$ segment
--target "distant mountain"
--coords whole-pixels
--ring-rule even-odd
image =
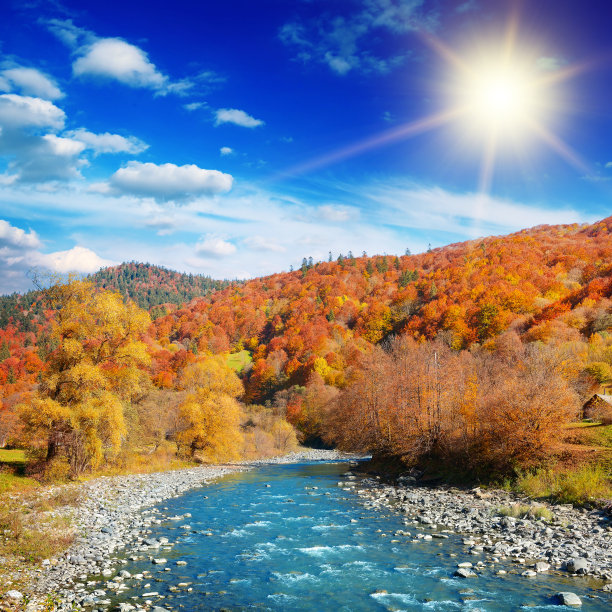
[[[216,291],[230,286],[236,282],[221,280],[215,280],[208,276],[181,273],[158,266],[132,262],[103,269],[87,277],[99,287],[118,291],[127,299],[131,299],[139,306],[151,312],[153,317],[166,313],[166,309],[159,307],[164,304],[181,305],[189,302],[194,298],[207,296]],[[40,301],[40,292],[33,290],[23,294],[16,293],[6,296],[0,296],[0,329],[12,322],[19,329],[26,332],[36,330],[37,324],[42,322],[43,307]]]
[[[181,305],[189,302],[196,297],[204,297],[220,289],[225,288],[235,283],[223,280],[215,280],[208,276],[181,273],[158,266],[148,264],[129,262],[117,266],[105,268],[90,276],[91,280],[98,286],[105,289],[110,289],[120,292],[125,298],[129,298],[142,308],[155,311],[155,307],[165,304]]]

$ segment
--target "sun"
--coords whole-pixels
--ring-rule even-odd
[[[517,69],[503,67],[501,68],[491,68],[476,74],[468,81],[466,94],[468,110],[478,120],[499,127],[512,127],[535,115],[535,106],[533,96],[533,87],[528,76]]]

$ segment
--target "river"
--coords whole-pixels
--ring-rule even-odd
[[[479,560],[464,554],[460,536],[413,543],[411,537],[393,535],[398,530],[419,531],[404,525],[401,513],[366,510],[358,496],[337,486],[341,474],[347,470],[346,462],[262,466],[251,471],[229,475],[204,488],[196,489],[161,504],[159,517],[176,517],[153,527],[150,537],[168,539],[174,547],[137,553],[141,558],[122,567],[133,575],[149,571],[142,580],[127,579],[128,590],[112,602],[143,603],[143,599],[172,610],[196,611],[211,610],[336,611],[357,612],[369,610],[556,610],[568,609],[554,605],[553,595],[560,591],[571,591],[582,597],[584,611],[610,610],[610,598],[600,598],[586,579],[539,574],[535,579],[519,576],[524,567],[506,566],[510,573],[498,577],[493,569],[485,569],[479,577],[466,579],[452,577],[458,562]],[[165,564],[152,564],[150,555],[167,559]],[[189,512],[190,518],[175,519]]]

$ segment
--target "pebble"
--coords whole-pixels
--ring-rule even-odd
[[[575,508],[565,504],[532,504],[536,510],[546,507],[553,519],[547,521],[528,516],[521,518],[502,515],[499,509],[531,504],[530,500],[499,490],[464,490],[453,487],[433,487],[419,486],[417,474],[414,478],[400,478],[395,486],[385,483],[374,477],[364,477],[356,483],[355,489],[368,510],[393,509],[404,514],[406,525],[418,525],[432,531],[431,537],[445,539],[448,533],[462,534],[466,554],[483,557],[489,562],[524,564],[538,573],[545,572],[553,568],[565,568],[569,573],[592,576],[608,582],[612,581],[612,547],[609,540],[612,529],[612,517],[603,510]],[[425,539],[422,534],[416,534],[416,542]]]

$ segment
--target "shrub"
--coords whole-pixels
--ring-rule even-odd
[[[517,490],[531,497],[538,498],[550,498],[563,503],[583,504],[589,502],[603,500],[612,498],[612,484],[609,474],[602,465],[585,465],[575,469],[556,470],[548,469],[541,469],[529,472],[519,473],[516,483]]]

